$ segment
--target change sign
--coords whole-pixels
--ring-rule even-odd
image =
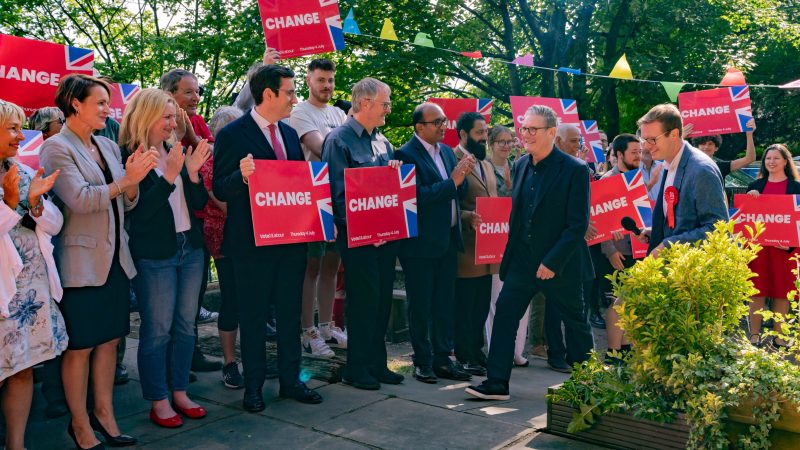
[[[679,106],[684,125],[692,124],[694,129],[690,137],[697,137],[711,135],[737,133],[751,131],[753,130],[746,127],[746,123],[752,119],[752,112],[748,86],[736,86],[730,87],[682,93],[678,95]]]
[[[115,83],[111,85],[112,91],[110,106],[112,118],[121,123],[125,110],[128,104],[141,89],[138,85]]]
[[[341,50],[345,47],[342,25],[337,0],[258,0],[261,22],[264,30],[267,46],[275,48],[284,59]]]
[[[475,254],[475,264],[497,264],[501,262],[507,245],[509,230],[509,224],[512,202],[512,197],[477,197],[476,202],[476,212],[481,218],[482,222],[476,231]]]
[[[459,144],[459,137],[456,130],[456,123],[461,114],[468,112],[478,112],[483,116],[487,124],[489,124],[492,110],[493,100],[480,98],[463,99],[439,98],[431,98],[427,101],[441,106],[447,120],[447,127],[444,138],[443,143],[454,148]]]
[[[746,226],[753,227],[755,222],[762,222],[765,226],[764,232],[756,239],[760,245],[771,246],[800,247],[800,195],[761,195],[756,198],[746,194],[736,194],[734,198],[734,212],[730,218],[735,221],[734,232],[743,232]]]
[[[594,221],[597,229],[597,236],[592,240],[587,242],[589,246],[612,239],[615,231],[625,232],[621,224],[622,218],[627,216],[633,219],[639,228],[643,228],[644,224],[651,222],[651,209],[646,187],[642,178],[641,171],[637,170],[602,179],[591,183],[590,219]]]

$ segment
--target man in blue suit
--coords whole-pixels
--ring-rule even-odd
[[[265,65],[252,72],[248,82],[257,106],[218,132],[215,148],[213,179],[213,193],[220,201],[227,202],[227,217],[223,233],[222,252],[231,259],[235,270],[245,388],[243,408],[251,413],[265,409],[262,390],[266,375],[265,342],[268,304],[274,304],[277,324],[278,363],[280,396],[292,398],[303,403],[320,403],[323,397],[309,389],[299,378],[301,356],[300,335],[301,296],[306,265],[306,244],[292,244],[256,247],[255,243],[248,185],[248,179],[255,171],[254,159],[305,161],[296,130],[280,121],[290,116],[293,106],[298,102],[293,81],[294,73],[288,68],[276,65]]]
[[[641,239],[649,239],[649,253],[657,257],[660,251],[672,244],[680,242],[691,243],[704,239],[707,232],[712,231],[715,223],[721,220],[729,220],[725,203],[723,179],[719,169],[712,159],[682,139],[683,126],[680,112],[673,104],[662,104],[654,107],[636,123],[640,126],[640,136],[645,150],[649,150],[654,159],[663,159],[666,164],[659,183],[651,230],[646,230]]]
[[[442,109],[436,104],[424,103],[416,108],[412,116],[415,135],[395,153],[395,158],[415,166],[417,183],[418,235],[401,243],[400,260],[404,272],[408,299],[408,316],[410,335],[414,351],[415,379],[427,383],[437,383],[437,377],[465,381],[472,376],[449,359],[452,348],[454,290],[457,268],[457,251],[464,251],[460,223],[459,197],[466,193],[465,176],[475,167],[475,158],[470,155],[457,162],[452,149],[442,143],[447,121]]]
[[[500,278],[505,281],[497,302],[488,362],[487,378],[481,385],[468,387],[466,393],[487,400],[509,400],[509,384],[514,354],[514,341],[518,324],[532,298],[540,292],[546,296],[546,308],[555,312],[554,317],[561,317],[565,330],[567,363],[572,364],[587,360],[593,343],[587,308],[583,300],[583,282],[592,278],[594,274],[585,236],[589,223],[589,170],[586,163],[554,148],[557,120],[555,112],[548,107],[535,105],[525,113],[520,132],[527,154],[515,162],[509,238],[500,269]],[[558,336],[551,336],[553,327],[546,327],[548,342],[555,342]]]

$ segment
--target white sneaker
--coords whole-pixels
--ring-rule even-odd
[[[320,335],[318,330],[315,326],[306,331],[302,332],[301,343],[304,351],[311,354],[312,356],[323,357],[333,357],[335,354]]]
[[[201,306],[198,321],[199,324],[209,323],[217,320],[220,313],[210,311],[205,308]]]
[[[321,324],[319,329],[321,336],[328,345],[338,348],[345,349],[347,348],[347,333],[334,325],[326,324]]]

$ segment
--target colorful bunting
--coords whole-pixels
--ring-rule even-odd
[[[475,59],[479,59],[483,57],[481,51],[475,51],[473,52],[461,52],[461,55],[471,58]]]
[[[780,86],[778,87],[785,89],[800,88],[800,79],[793,81]]]
[[[565,67],[559,67],[558,70],[559,71],[567,73],[574,75],[581,75],[581,73],[582,73],[580,69],[576,69]]]
[[[627,79],[633,79],[632,71],[628,62],[625,54],[624,53],[617,62],[612,70],[609,75],[610,78]]]
[[[391,20],[387,18],[384,21],[383,27],[381,31],[380,38],[387,40],[399,41],[399,40],[394,30],[393,24]]]
[[[727,73],[721,80],[720,84],[724,86],[742,86],[747,84],[744,76],[742,72],[732,66],[727,69]]]
[[[523,56],[519,56],[512,61],[513,64],[524,66],[533,67],[534,65],[534,61],[533,56],[531,53],[527,53],[527,54]]]
[[[661,83],[665,90],[671,102],[677,102],[678,95],[681,90],[685,84],[680,82],[661,82]]]
[[[419,32],[421,33],[417,34],[413,43],[415,45],[429,47],[433,48],[434,46],[433,42],[430,38],[428,34]]]
[[[361,33],[357,23],[354,19],[354,11],[352,7],[351,7],[344,21],[343,26],[343,32],[351,34],[360,35]]]

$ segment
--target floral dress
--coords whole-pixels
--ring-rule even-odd
[[[35,365],[60,355],[67,347],[68,340],[64,321],[58,308],[50,293],[46,263],[40,249],[35,231],[23,226],[20,220],[9,233],[12,241],[23,263],[23,268],[16,279],[17,291],[9,305],[9,318],[0,318],[0,381]],[[19,164],[20,188],[20,199],[26,199],[32,176]],[[25,210],[19,205],[16,210],[21,215],[25,214]],[[0,175],[5,171],[0,167]]]

